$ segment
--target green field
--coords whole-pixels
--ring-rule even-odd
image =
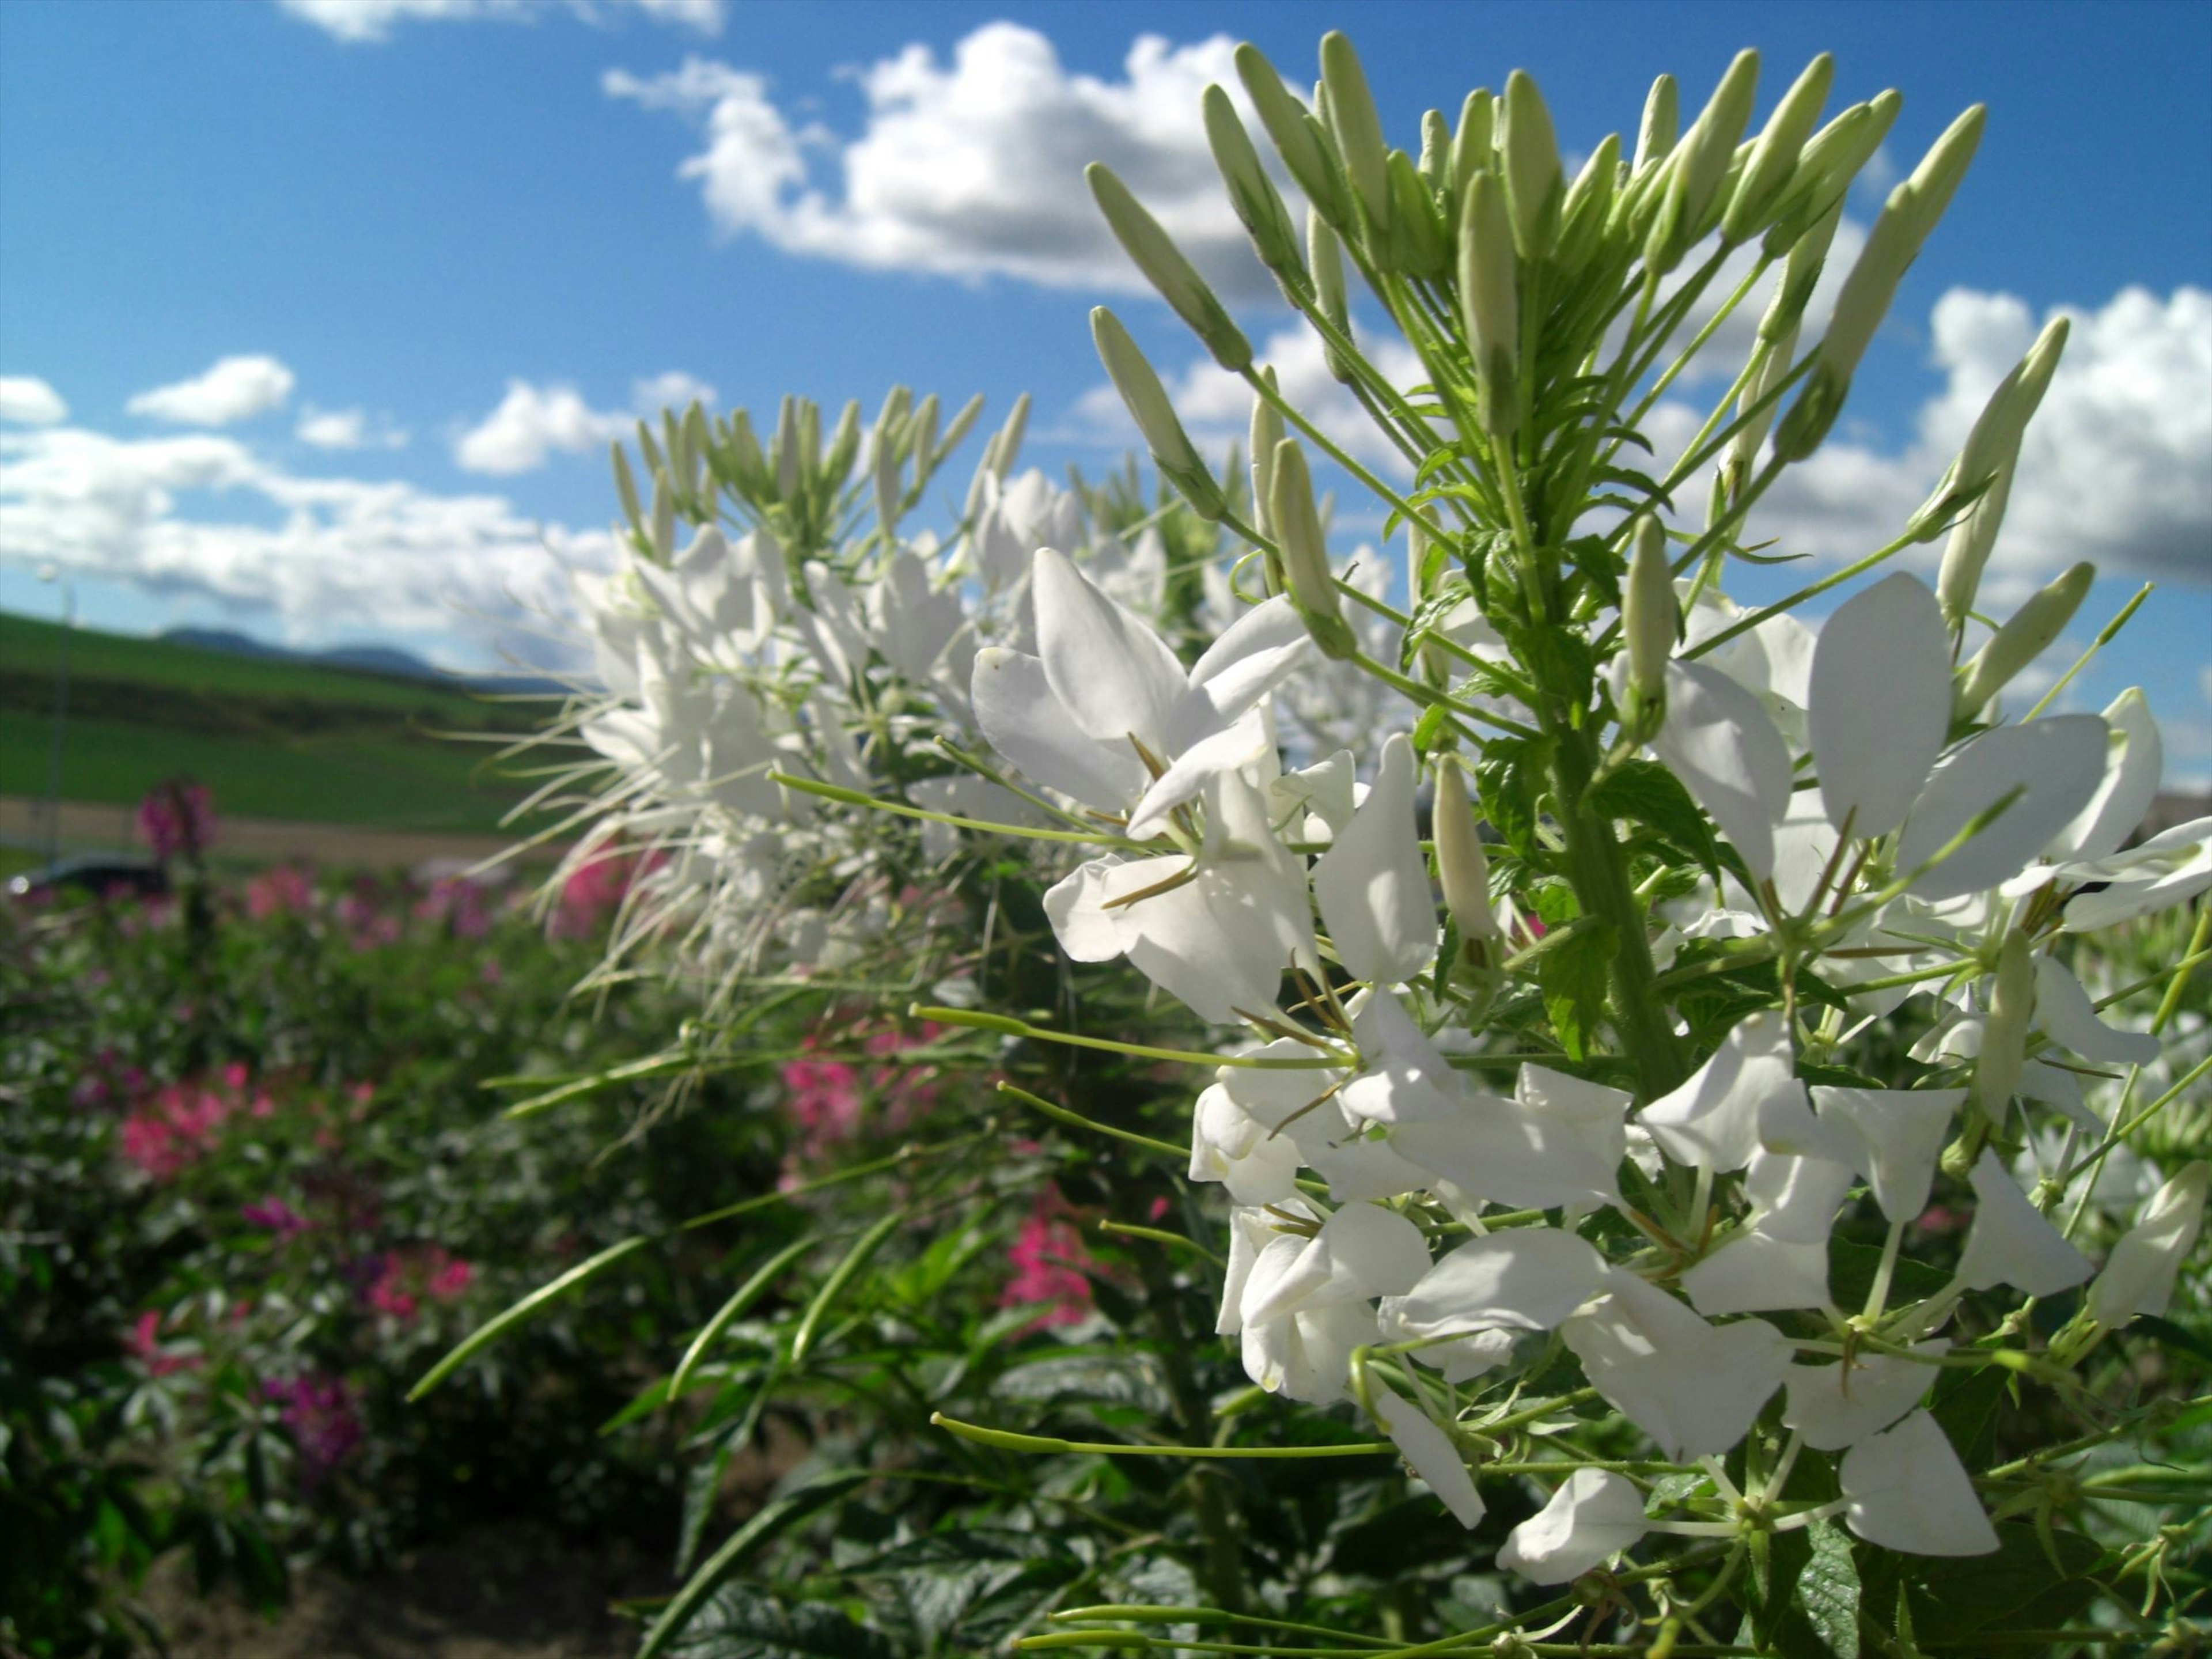
[[[210,787],[219,813],[428,831],[492,831],[523,786],[493,771],[501,737],[530,730],[542,718],[543,706],[473,697],[465,690],[341,668],[255,658],[79,629],[70,641],[70,681],[61,793],[73,801],[131,803],[161,780],[186,773]],[[0,794],[40,796],[47,791],[54,678],[64,633],[58,626],[0,614]]]

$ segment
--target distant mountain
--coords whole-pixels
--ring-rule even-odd
[[[499,693],[527,693],[564,690],[561,683],[535,675],[453,675],[402,648],[366,642],[319,651],[299,651],[275,645],[234,630],[179,626],[165,630],[156,637],[175,644],[231,654],[321,665],[441,684],[445,687]]]

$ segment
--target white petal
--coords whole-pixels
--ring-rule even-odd
[[[1776,1328],[1756,1317],[1715,1327],[1654,1285],[1617,1270],[1607,1277],[1611,1294],[1559,1327],[1563,1340],[1582,1361],[1586,1376],[1603,1397],[1653,1437],[1674,1462],[1725,1451],[1737,1443],[1783,1380],[1793,1358],[1793,1346]]]
[[[2171,1299],[2179,1268],[2201,1232],[2212,1167],[2200,1158],[2167,1182],[2148,1200],[2136,1225],[2118,1241],[2089,1294],[2089,1311],[2099,1324],[2116,1328],[2140,1315],[2163,1316]]]
[[[1837,1127],[1857,1146],[1853,1166],[1869,1178],[1877,1203],[1892,1223],[1913,1221],[1926,1209],[1937,1161],[1957,1108],[1966,1098],[1966,1090],[1889,1091],[1817,1085],[1811,1091],[1821,1121]]]
[[[1808,1446],[1824,1452],[1845,1449],[1885,1428],[1918,1403],[1940,1373],[1936,1366],[1880,1353],[1859,1352],[1847,1364],[1793,1365],[1787,1376],[1788,1396],[1781,1421],[1801,1434]],[[1948,1341],[1940,1338],[1914,1345],[1914,1352],[1937,1356],[1948,1349]]]
[[[1197,797],[1212,781],[1224,773],[1253,765],[1272,751],[1273,746],[1264,720],[1257,712],[1184,748],[1158,779],[1146,787],[1129,820],[1128,835],[1141,841],[1163,830],[1172,810]]]
[[[1607,1127],[1589,1128],[1512,1101],[1485,1096],[1474,1098],[1449,1115],[1396,1123],[1389,1142],[1402,1156],[1486,1200],[1519,1207],[1547,1208],[1618,1202],[1618,1168],[1626,1152],[1626,1130],[1618,1118]]]
[[[1827,819],[1840,830],[1848,817],[1855,837],[1868,840],[1897,828],[1917,796],[1945,743],[1953,699],[1949,638],[1936,597],[1919,579],[1900,571],[1844,604],[1822,627],[1812,665],[1808,726]]]
[[[2024,792],[1986,828],[1913,883],[1909,891],[1924,900],[1942,900],[1993,888],[2017,875],[2085,806],[2102,780],[2107,729],[2100,716],[2086,714],[2059,716],[1985,732],[1938,766],[1916,804],[1899,840],[1896,868],[1902,876],[1931,859],[1975,818],[2017,787]]]
[[[1106,900],[1114,896],[1113,872],[1124,867],[1150,872],[1133,879],[1138,889],[1171,874],[1185,860],[1145,860],[1134,866],[1123,866],[1116,858],[1087,861],[1047,890],[1042,904],[1061,950],[1073,960],[1086,962],[1107,961],[1122,954],[1123,945],[1121,930],[1111,912],[1103,908]]]
[[[2101,1022],[2088,995],[2069,969],[2048,955],[2037,957],[2034,1022],[2054,1041],[2083,1060],[2138,1065],[2157,1060],[2161,1046],[2154,1034],[2119,1030]]]
[[[1746,1174],[1745,1193],[1759,1212],[1755,1225],[1771,1237],[1802,1243],[1826,1243],[1838,1210],[1854,1178],[1850,1164],[1820,1157],[1778,1154],[1762,1150],[1754,1155]]]
[[[1416,764],[1410,743],[1401,732],[1385,740],[1378,776],[1366,799],[1312,871],[1313,892],[1340,958],[1352,975],[1382,987],[1411,978],[1433,957],[1439,930],[1415,818]]]
[[[2037,1210],[1992,1152],[1984,1149],[1970,1177],[1978,1203],[1956,1274],[1966,1289],[1980,1291],[2007,1283],[2033,1297],[2050,1296],[2088,1279],[2094,1267]]]
[[[1753,1228],[1741,1233],[1680,1275],[1681,1285],[1699,1313],[1709,1317],[1760,1311],[1824,1308],[1829,1304],[1827,1244],[1785,1241]]]
[[[1540,1330],[1553,1328],[1601,1290],[1605,1263],[1594,1247],[1576,1235],[1546,1225],[1507,1230],[1468,1241],[1438,1260],[1405,1295],[1393,1301],[1391,1318],[1410,1332],[1429,1336],[1498,1327]]]
[[[1042,547],[1035,556],[1032,580],[1037,621],[1039,652],[1048,679],[1058,697],[1073,714],[1080,729],[1102,743],[1124,745],[1132,732],[1157,752],[1165,750],[1173,714],[1187,689],[1187,676],[1173,653],[1145,623],[1101,592],[1063,554]]]
[[[1963,1556],[1989,1553],[1999,1548],[1999,1540],[1952,1445],[1931,1414],[1918,1410],[1889,1431],[1855,1444],[1842,1460],[1838,1481],[1850,1502],[1845,1518],[1850,1530],[1871,1543],[1911,1553],[1936,1556]]]
[[[1542,1585],[1569,1582],[1635,1543],[1648,1529],[1642,1498],[1630,1480],[1608,1470],[1578,1469],[1556,1491],[1544,1510],[1515,1528],[1498,1552],[1498,1565]]]
[[[1341,1207],[1325,1224],[1321,1236],[1336,1272],[1349,1276],[1363,1296],[1398,1295],[1413,1289],[1431,1268],[1426,1239],[1418,1226],[1404,1216],[1371,1203],[1355,1203]]]
[[[1198,736],[1238,720],[1312,655],[1310,635],[1285,594],[1249,611],[1216,639],[1189,672],[1188,692],[1181,703],[1167,737],[1177,748]]]
[[[1770,1011],[1752,1015],[1734,1028],[1708,1062],[1677,1091],[1647,1107],[1638,1119],[1668,1155],[1681,1164],[1706,1166],[1722,1173],[1742,1168],[1759,1147],[1759,1113],[1770,1097],[1803,1088],[1794,1078],[1794,1062],[1787,1026],[1778,1013]]]
[[[1334,1274],[1328,1249],[1317,1237],[1309,1239],[1287,1232],[1278,1232],[1267,1240],[1259,1252],[1245,1285],[1239,1310],[1245,1329],[1279,1321],[1329,1286]]]
[[[1650,746],[1717,823],[1759,880],[1771,875],[1774,860],[1774,826],[1784,818],[1792,791],[1789,749],[1758,698],[1715,667],[1676,660],[1668,664],[1666,719]]]
[[[2061,859],[2094,860],[2116,853],[2142,821],[2157,794],[2163,768],[2162,739],[2140,688],[2130,688],[2103,712],[2111,732],[2104,778],[2092,802],[2051,843],[2050,855]]]
[[[1466,1528],[1474,1528],[1483,1518],[1486,1510],[1462,1455],[1445,1433],[1424,1412],[1379,1382],[1370,1386],[1375,1412],[1408,1464]]]
[[[1126,741],[1118,747],[1094,740],[1078,727],[1072,712],[1051,691],[1041,659],[994,647],[977,653],[970,690],[976,720],[994,749],[1029,779],[1103,811],[1121,812],[1145,790],[1146,769]]]
[[[1370,1068],[1347,1085],[1339,1097],[1347,1112],[1358,1119],[1392,1124],[1455,1116],[1474,1096],[1408,1015],[1394,994],[1381,989],[1368,998],[1353,1017],[1355,1039]],[[1476,1103],[1487,1105],[1489,1097],[1480,1097]]]

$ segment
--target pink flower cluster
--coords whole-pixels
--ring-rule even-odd
[[[265,1397],[284,1402],[281,1419],[292,1433],[301,1458],[303,1484],[312,1486],[350,1454],[362,1437],[363,1428],[353,1394],[343,1378],[328,1372],[314,1372],[290,1380],[270,1380],[263,1385]]]
[[[282,1199],[270,1194],[259,1203],[241,1206],[240,1217],[250,1225],[271,1232],[281,1243],[310,1230],[310,1224]]]
[[[142,800],[137,817],[139,829],[156,859],[164,861],[180,855],[195,860],[213,844],[216,829],[210,793],[204,785],[179,777],[155,786]]]
[[[596,933],[617,910],[634,884],[665,862],[665,855],[654,851],[641,854],[607,850],[576,869],[565,878],[550,930],[554,938],[580,939]]]
[[[473,939],[483,937],[491,927],[491,915],[483,885],[459,875],[438,878],[413,907],[416,918],[447,927],[453,937]]]
[[[267,1118],[276,1110],[274,1102],[264,1091],[248,1091],[249,1073],[244,1065],[234,1063],[225,1067],[216,1082],[185,1082],[166,1085],[132,1109],[121,1127],[121,1148],[124,1158],[155,1180],[167,1180],[206,1155],[224,1124],[241,1112],[256,1118]]]
[[[1001,1307],[1038,1306],[1041,1311],[1024,1330],[1079,1324],[1091,1314],[1093,1301],[1091,1284],[1083,1269],[1095,1265],[1057,1188],[1048,1186],[1022,1224],[1008,1255],[1014,1271],[1000,1294]]]
[[[821,1162],[835,1147],[854,1139],[861,1131],[865,1104],[872,1095],[881,1105],[878,1128],[895,1133],[934,1105],[939,1094],[934,1071],[892,1062],[864,1068],[845,1060],[809,1058],[787,1062],[781,1069],[787,1108],[802,1132],[800,1143],[787,1158],[783,1184],[787,1187],[799,1181],[798,1169]],[[885,1029],[866,1036],[860,1045],[866,1054],[890,1060],[903,1051],[931,1042],[943,1029],[927,1021],[912,1032]],[[807,1038],[804,1047],[817,1052],[823,1045],[819,1038]]]
[[[315,896],[313,873],[304,865],[275,865],[250,878],[245,890],[246,910],[250,919],[260,921],[281,915],[305,915],[312,911]]]
[[[376,1276],[368,1288],[367,1297],[372,1306],[404,1323],[415,1318],[424,1296],[437,1302],[451,1302],[464,1293],[474,1278],[472,1263],[453,1255],[441,1246],[433,1245],[416,1249],[390,1251],[380,1259]]]
[[[125,1339],[126,1348],[154,1378],[199,1366],[201,1357],[193,1353],[174,1353],[163,1350],[159,1345],[159,1332],[164,1318],[159,1311],[150,1310],[141,1314]]]

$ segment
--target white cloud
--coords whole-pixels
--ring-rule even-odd
[[[633,9],[656,21],[684,25],[706,34],[719,33],[725,18],[725,0],[276,0],[282,10],[320,27],[339,40],[350,44],[384,43],[400,23],[440,21],[528,21],[558,8],[594,23],[623,9]]]
[[[67,418],[67,404],[48,383],[33,376],[0,376],[0,422],[36,426],[52,425]]]
[[[1234,216],[1204,138],[1199,99],[1209,81],[1237,90],[1231,38],[1219,34],[1181,48],[1150,33],[1134,40],[1118,80],[1068,72],[1042,33],[1004,21],[981,26],[958,42],[946,64],[921,44],[854,72],[868,111],[858,137],[841,137],[816,124],[793,128],[762,76],[694,57],[678,70],[646,78],[614,70],[603,79],[608,94],[688,117],[704,131],[705,148],[682,164],[680,176],[697,179],[711,218],[726,232],[757,234],[785,252],[873,269],[923,271],[965,278],[1003,275],[1054,286],[1137,291],[1146,287],[1098,216],[1081,171],[1093,159],[1111,166],[1211,278],[1237,296],[1273,294]]]
[[[510,380],[502,402],[483,420],[461,435],[454,447],[455,460],[464,470],[493,475],[512,475],[543,467],[555,453],[581,453],[599,449],[631,432],[638,416],[655,415],[665,407],[683,408],[696,399],[712,406],[717,397],[714,386],[681,371],[670,371],[633,382],[633,413],[594,410],[574,387],[563,384],[538,385],[520,379]]]
[[[373,424],[365,410],[356,408],[337,410],[320,410],[311,406],[303,410],[294,435],[311,447],[326,450],[354,450],[372,447],[398,449],[407,443],[410,434],[386,423]]]
[[[2015,589],[2080,559],[2091,559],[2109,574],[2130,571],[2202,582],[2212,578],[2212,291],[2183,286],[2163,300],[2140,287],[2124,289],[2096,312],[2062,307],[2073,324],[2065,353],[2027,437],[1991,567],[1991,582]],[[1808,460],[1788,470],[1752,520],[1754,532],[1783,537],[1784,549],[1832,559],[1861,556],[1887,540],[1929,491],[1959,448],[1990,392],[2027,349],[2041,323],[2018,297],[1954,288],[1936,303],[1930,322],[1933,357],[1946,382],[1917,413],[1914,439],[1898,453],[1832,439]]]
[[[126,406],[128,412],[175,424],[212,426],[226,425],[261,415],[283,404],[295,385],[293,371],[272,356],[226,356],[199,377],[153,389],[132,397]]]
[[[450,634],[473,619],[495,624],[516,620],[518,605],[544,611],[563,608],[567,565],[606,563],[613,546],[608,534],[536,524],[497,495],[439,495],[404,483],[299,475],[268,463],[235,439],[208,434],[132,441],[68,427],[0,435],[0,544],[24,562],[55,561],[81,576],[126,582],[154,592],[210,596],[233,611],[275,614],[295,641],[412,630]]]

